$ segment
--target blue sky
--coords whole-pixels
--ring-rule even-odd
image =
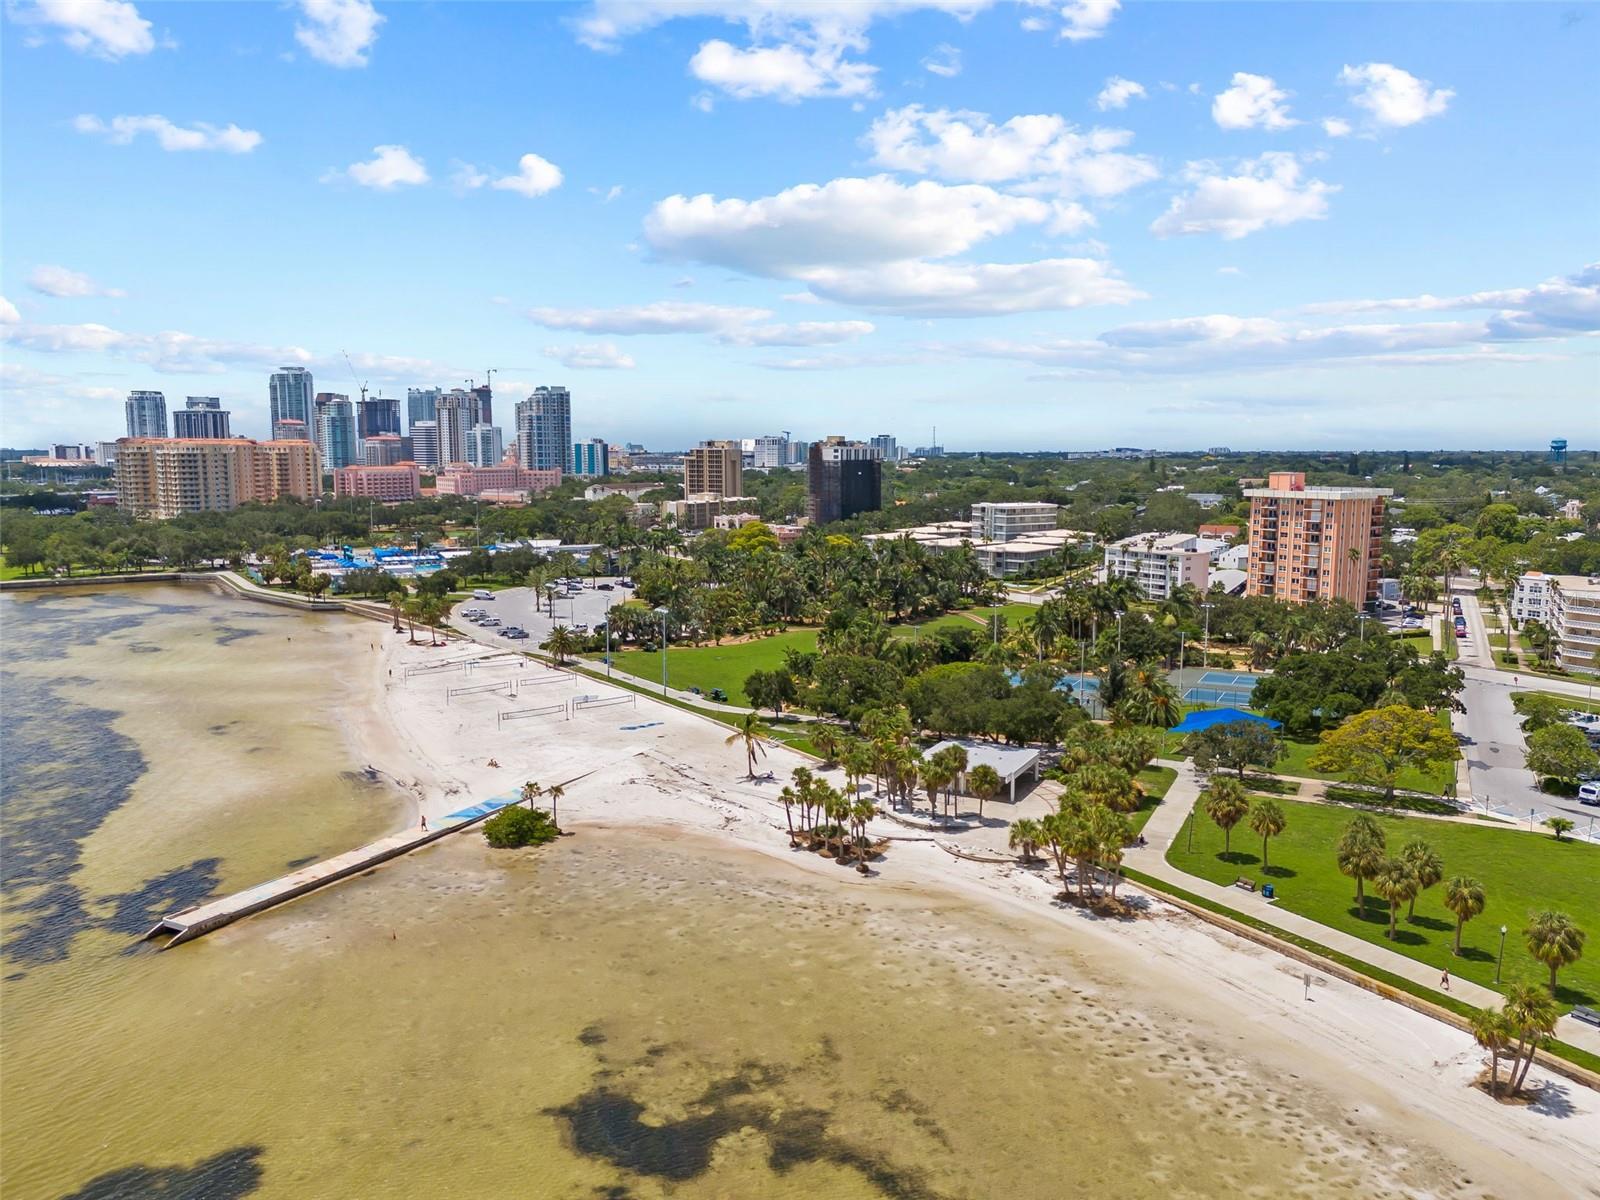
[[[678,448],[702,437],[895,433],[904,443],[979,448],[1537,446],[1556,434],[1593,444],[1600,379],[1600,106],[1593,84],[1600,20],[1592,6],[1140,3],[990,0],[646,0],[642,3],[131,3],[126,0],[9,0],[3,25],[2,441],[10,445],[117,437],[127,389],[224,396],[238,432],[266,434],[266,375],[280,363],[309,365],[321,391],[457,385],[494,367],[499,413],[540,382],[572,388],[575,434]]]

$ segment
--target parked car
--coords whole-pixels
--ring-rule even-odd
[[[501,624],[500,618],[490,617],[478,622],[485,627],[499,627]]]
[[[495,593],[486,589],[474,589],[472,597],[476,600],[482,600],[493,601],[495,598]]]
[[[609,591],[614,590],[614,585],[610,583],[600,583],[596,585],[598,591]]]
[[[1600,782],[1582,784],[1578,791],[1578,799],[1580,803],[1587,805],[1600,806]]]
[[[726,702],[727,696],[724,690],[720,688],[712,688],[708,697],[713,701],[718,702]]]

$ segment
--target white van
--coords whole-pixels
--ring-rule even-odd
[[[476,600],[489,600],[491,601],[495,599],[495,594],[491,591],[484,589],[474,589],[472,597]]]

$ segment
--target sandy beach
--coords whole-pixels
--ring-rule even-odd
[[[1600,1095],[1535,1068],[1530,1079],[1544,1089],[1539,1104],[1500,1106],[1470,1086],[1484,1059],[1467,1034],[1338,980],[1303,967],[1154,900],[1148,917],[1113,922],[1053,903],[1050,877],[1016,868],[957,860],[929,841],[896,841],[876,874],[868,878],[789,848],[777,792],[794,767],[816,763],[781,747],[770,747],[760,765],[776,782],[747,781],[743,746],[726,744],[729,729],[682,710],[515,656],[406,679],[406,668],[483,657],[496,649],[463,642],[432,648],[374,626],[378,648],[366,658],[374,702],[345,712],[355,751],[413,797],[420,813],[432,817],[520,788],[525,780],[564,785],[560,823],[580,836],[609,829],[651,832],[679,843],[712,838],[718,847],[758,853],[858,901],[880,890],[938,900],[943,912],[970,912],[1026,934],[1039,945],[1040,962],[988,961],[987,970],[1023,990],[1057,970],[1125,997],[1129,1025],[1178,1048],[1172,1069],[1215,1075],[1219,1104],[1233,1091],[1282,1094],[1323,1114],[1332,1137],[1326,1162],[1360,1161],[1397,1194],[1600,1197]],[[506,722],[496,721],[501,712],[566,703],[579,695],[620,703]],[[518,696],[492,691],[446,699],[447,689],[514,680]],[[953,936],[962,953],[984,959],[984,946]],[[873,832],[914,838],[915,832],[884,821]]]

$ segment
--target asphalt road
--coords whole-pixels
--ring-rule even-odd
[[[1535,777],[1526,767],[1524,738],[1511,698],[1514,692],[1540,690],[1584,697],[1587,685],[1522,676],[1492,667],[1487,631],[1475,596],[1459,593],[1470,636],[1457,642],[1461,652],[1459,662],[1466,680],[1461,698],[1468,711],[1453,715],[1452,727],[1463,739],[1474,806],[1507,813],[1525,823],[1531,810],[1536,824],[1548,815],[1561,814],[1573,818],[1579,834],[1588,833],[1592,819],[1596,838],[1600,838],[1600,807],[1581,805],[1576,799],[1553,796],[1539,791]],[[1445,636],[1453,636],[1453,621],[1447,621]]]

